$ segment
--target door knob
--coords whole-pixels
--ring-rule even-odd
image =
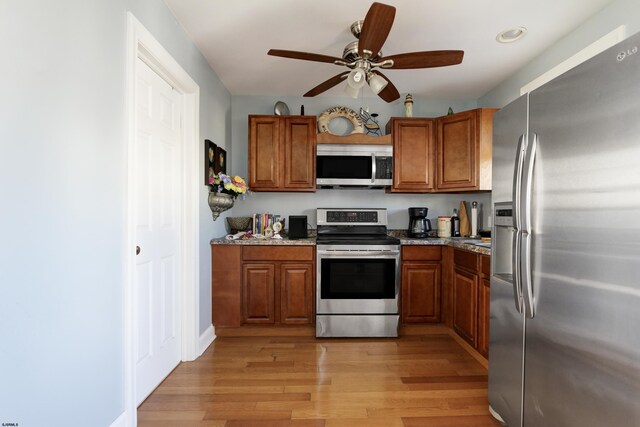
[[[136,255],[139,255],[141,251],[141,250],[140,246],[136,246]]]

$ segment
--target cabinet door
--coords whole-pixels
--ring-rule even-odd
[[[284,324],[308,324],[313,323],[314,319],[313,314],[313,264],[304,264],[282,263],[280,271],[280,322]]]
[[[241,245],[217,245],[212,245],[212,324],[217,327],[222,326],[239,327],[242,319],[241,311],[241,285],[242,281],[241,254]]]
[[[245,263],[243,266],[243,283],[242,294],[243,308],[242,312],[243,318],[243,323],[250,324],[274,324],[275,320],[275,269],[274,264],[251,264]]]
[[[480,353],[486,357],[488,357],[489,337],[489,313],[490,291],[490,280],[483,278],[479,287],[478,302],[478,327],[477,348]]]
[[[249,151],[248,155],[249,169],[249,188],[253,191],[273,191],[278,190],[281,186],[281,161],[282,155],[281,151],[280,118],[276,116],[249,116]]]
[[[438,190],[478,190],[478,149],[477,126],[477,111],[473,110],[439,118],[437,124],[437,173],[436,186]]]
[[[435,155],[434,142],[434,119],[393,119],[393,137],[394,163],[392,192],[413,192],[417,193],[434,191],[434,159]]]
[[[457,333],[474,347],[476,347],[477,341],[477,309],[478,287],[478,275],[460,269],[456,267],[454,271],[453,290],[454,294],[453,299],[454,303],[453,312],[453,323],[454,329]]]
[[[315,191],[316,186],[315,179],[315,160],[316,138],[316,122],[315,117],[292,117],[284,119],[284,167],[283,188],[289,191]]]
[[[440,304],[441,268],[439,262],[415,262],[413,263],[403,263],[402,268],[402,319],[403,323],[440,322]]]

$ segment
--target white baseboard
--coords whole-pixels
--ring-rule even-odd
[[[211,325],[199,336],[199,352],[198,357],[203,354],[206,350],[216,338],[215,333],[215,329],[213,325]]]
[[[124,412],[109,426],[112,427],[127,427],[126,416],[126,412]]]

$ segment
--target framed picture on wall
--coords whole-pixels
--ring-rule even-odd
[[[214,169],[215,173],[222,173],[227,174],[227,154],[225,150],[220,147],[216,147],[215,154]]]
[[[205,185],[210,185],[209,179],[213,177],[216,174],[215,169],[216,152],[218,148],[216,144],[209,140],[205,139],[204,173],[205,177]]]

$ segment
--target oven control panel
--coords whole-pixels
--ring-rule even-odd
[[[355,223],[361,223],[378,222],[378,216],[376,211],[328,211],[327,214],[326,219],[328,223],[344,222]]]
[[[367,209],[323,208],[317,208],[317,224],[320,225],[378,225],[387,225],[387,214],[386,209]]]

